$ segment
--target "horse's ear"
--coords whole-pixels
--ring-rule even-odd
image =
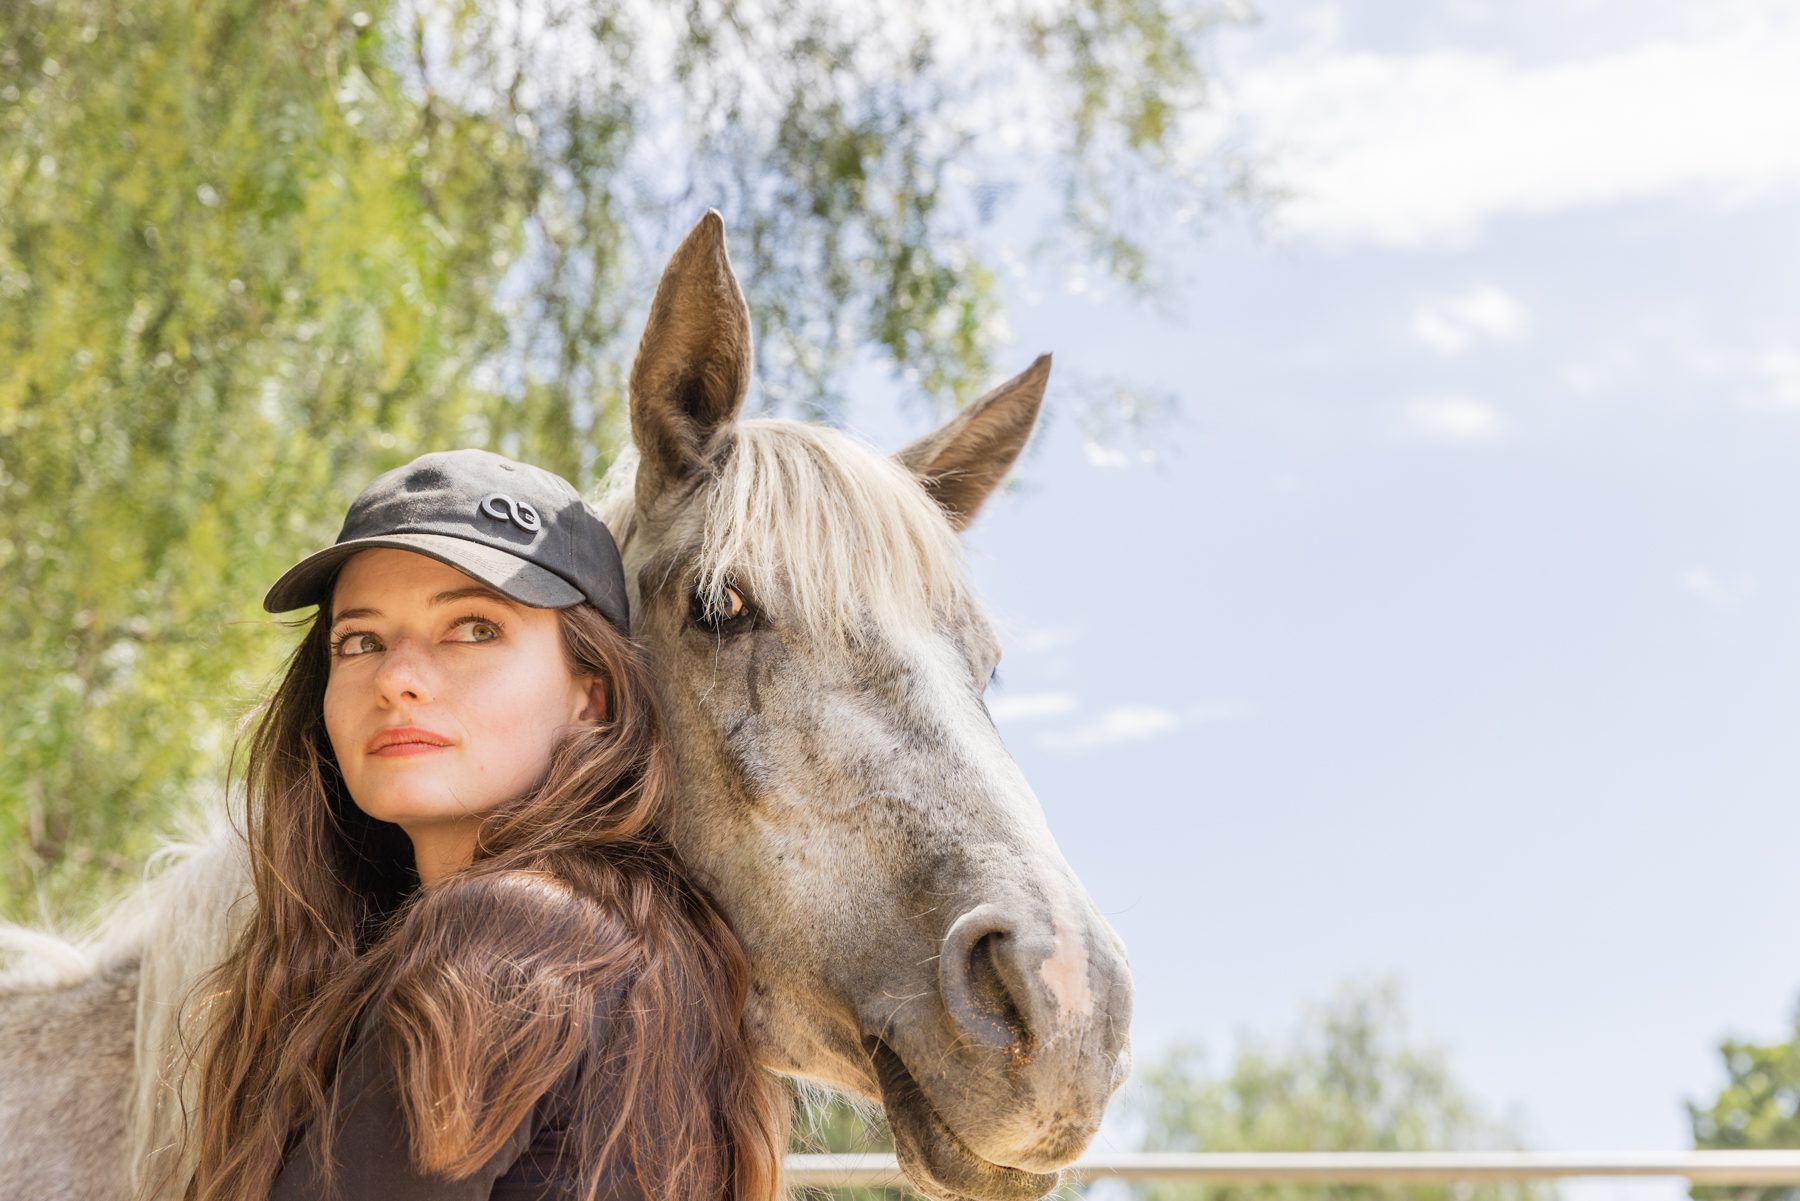
[[[720,434],[734,423],[751,378],[752,344],[748,308],[726,252],[724,228],[720,214],[710,209],[677,248],[662,274],[632,368],[629,383],[631,428],[640,457],[638,488],[641,499],[704,465]]]
[[[959,531],[966,528],[989,495],[998,486],[1024,446],[1036,422],[1051,367],[1051,356],[1045,353],[1019,375],[983,395],[940,429],[923,437],[895,454],[895,458],[919,478]]]

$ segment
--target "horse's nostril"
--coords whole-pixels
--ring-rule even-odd
[[[952,1013],[965,1028],[985,1042],[1019,1053],[1029,1050],[1031,1032],[1015,996],[1013,983],[1009,980],[1008,937],[1005,931],[991,931],[977,938],[968,950],[966,970],[966,990],[959,1005],[952,1004]]]
[[[1025,1034],[1024,1024],[996,958],[1006,937],[1003,932],[993,932],[980,937],[971,948],[969,970],[971,1004],[985,1014],[1003,1023],[1021,1037]]]

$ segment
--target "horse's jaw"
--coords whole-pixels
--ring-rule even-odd
[[[941,1201],[1032,1201],[1051,1192],[1060,1183],[1060,1173],[1037,1173],[996,1163],[980,1156],[936,1113],[920,1085],[896,1052],[880,1039],[870,1039],[869,1054],[879,1085],[880,1096],[894,1137],[898,1161],[914,1187]]]

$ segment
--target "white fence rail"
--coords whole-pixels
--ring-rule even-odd
[[[1695,1151],[1654,1153],[1473,1152],[1465,1153],[1143,1153],[1084,1157],[1069,1168],[1071,1174],[1083,1180],[1101,1179],[1184,1181],[1208,1183],[1421,1184],[1484,1180],[1522,1181],[1606,1177],[1677,1178],[1696,1184],[1773,1186],[1800,1185],[1800,1151]],[[787,1180],[793,1184],[819,1187],[900,1186],[904,1183],[892,1154],[806,1154],[787,1157]]]

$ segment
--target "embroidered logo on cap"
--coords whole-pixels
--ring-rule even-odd
[[[479,507],[482,512],[493,518],[510,521],[528,531],[537,532],[541,527],[541,520],[535,508],[527,502],[519,501],[505,494],[489,494],[482,500]],[[497,509],[496,504],[504,504],[505,510]]]

